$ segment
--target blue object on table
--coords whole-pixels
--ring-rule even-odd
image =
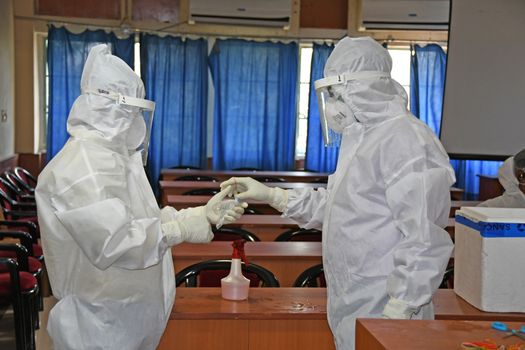
[[[525,333],[525,326],[521,326],[520,330],[514,329],[510,329],[505,323],[501,322],[493,322],[492,324],[492,328],[500,331],[507,332],[509,333],[502,337],[505,338],[515,335],[523,340],[525,340],[525,336],[519,333]]]

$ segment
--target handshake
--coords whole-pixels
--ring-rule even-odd
[[[241,217],[247,205],[246,200],[256,200],[267,203],[281,212],[285,209],[288,199],[287,192],[279,188],[270,188],[249,177],[239,178],[234,177],[220,184],[221,191],[210,199],[205,206],[190,208],[178,211],[168,205],[161,210],[161,218],[163,234],[167,239],[169,245],[174,245],[182,242],[199,243],[208,243],[213,237],[211,230],[210,223],[219,227],[225,224],[233,223]],[[235,197],[235,200],[225,198],[228,197]]]

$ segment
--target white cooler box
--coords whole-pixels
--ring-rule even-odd
[[[525,209],[463,207],[456,212],[454,266],[454,289],[457,294],[474,306],[484,311],[493,312],[525,312]]]

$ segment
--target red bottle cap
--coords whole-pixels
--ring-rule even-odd
[[[245,240],[241,239],[242,240],[237,240],[233,241],[232,245],[234,249],[232,255],[232,259],[240,259],[247,265],[249,264],[247,259],[245,255],[244,246],[246,242]]]

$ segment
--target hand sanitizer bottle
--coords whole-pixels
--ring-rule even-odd
[[[244,277],[242,274],[241,260],[247,264],[246,258],[244,252],[244,240],[238,240],[233,242],[232,246],[234,248],[232,256],[231,267],[229,275],[221,280],[221,291],[223,299],[232,300],[244,300],[248,298],[250,280]]]

